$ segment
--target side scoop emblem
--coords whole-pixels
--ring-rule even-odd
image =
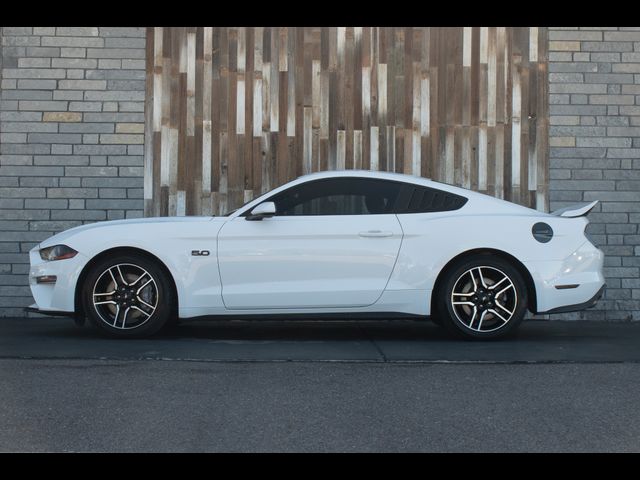
[[[208,250],[192,250],[191,253],[192,256],[208,256],[210,255],[210,251]]]

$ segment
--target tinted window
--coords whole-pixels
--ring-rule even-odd
[[[309,182],[291,188],[274,196],[270,200],[276,203],[277,216],[308,215],[356,215],[393,213],[393,208],[399,193],[401,185],[400,183],[376,179],[340,177],[342,178],[323,179]]]
[[[427,187],[407,185],[401,190],[395,209],[395,213],[421,213],[450,211],[459,209],[467,202],[467,198],[451,193]]]

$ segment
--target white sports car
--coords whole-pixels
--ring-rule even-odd
[[[521,322],[527,309],[535,313],[555,313],[584,309],[594,305],[604,291],[603,254],[586,236],[587,214],[597,202],[570,207],[548,214],[472,191],[413,176],[390,173],[349,170],[317,173],[300,177],[261,196],[225,216],[150,218],[101,222],[76,227],[50,237],[30,251],[30,286],[36,303],[27,309],[43,313],[73,315],[80,324],[86,318],[102,332],[115,337],[141,337],[153,335],[171,320],[211,316],[287,315],[323,317],[326,313],[354,317],[430,316],[437,323],[462,336],[485,339],[500,337],[512,332]]]

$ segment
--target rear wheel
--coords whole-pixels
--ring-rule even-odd
[[[437,293],[436,305],[437,315],[441,323],[450,331],[465,338],[482,339],[491,339],[504,337],[515,331],[524,318],[528,301],[526,285],[519,271],[500,257],[489,255],[478,255],[473,257],[460,260],[450,267]]]
[[[170,280],[162,269],[153,261],[143,256],[123,254],[101,260],[88,273],[82,293],[83,306],[89,320],[100,332],[112,337],[127,338],[138,338],[152,336],[175,317],[176,300]]]

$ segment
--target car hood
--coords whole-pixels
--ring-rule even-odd
[[[169,224],[174,223],[178,229],[180,224],[189,223],[209,222],[210,221],[223,222],[228,219],[224,217],[198,216],[182,216],[180,217],[159,217],[141,218],[120,220],[104,221],[74,227],[59,233],[41,242],[36,248],[43,248],[65,242],[68,238],[81,232],[108,227],[122,225],[134,226],[144,224],[166,223]]]

